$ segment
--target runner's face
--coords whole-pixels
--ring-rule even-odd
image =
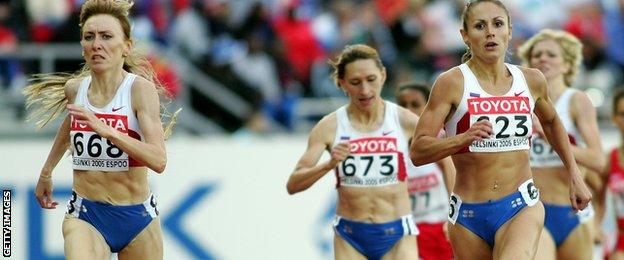
[[[398,94],[397,101],[400,106],[405,108],[409,110],[414,114],[419,115],[423,112],[426,102],[424,95],[419,91],[411,89],[405,89]]]
[[[465,32],[462,28],[461,32],[464,42],[469,46],[474,57],[479,57],[483,59],[497,59],[504,56],[507,49],[508,43],[511,38],[511,27],[508,23],[508,17],[505,10],[493,3],[485,2],[476,5],[469,10],[469,14],[466,22],[467,28]]]
[[[381,98],[380,94],[386,77],[385,69],[380,69],[372,59],[361,59],[350,63],[345,66],[345,74],[344,78],[339,80],[340,85],[349,97],[352,104],[361,109],[366,110],[370,108],[376,102],[380,102]]]
[[[536,43],[531,50],[530,63],[530,67],[539,69],[549,81],[563,77],[569,70],[569,66],[562,57],[562,50],[559,44],[554,39],[547,39]]]
[[[126,40],[120,23],[115,17],[105,14],[98,14],[87,19],[83,27],[81,43],[83,50],[84,59],[91,70],[95,71],[99,71],[122,66],[124,62],[124,55],[130,50],[130,41]]]

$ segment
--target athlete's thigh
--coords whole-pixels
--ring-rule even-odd
[[[365,260],[366,258],[353,247],[345,240],[337,234],[334,234],[334,255],[336,260]]]
[[[163,259],[163,240],[160,222],[158,217],[151,221],[149,225],[144,228],[131,242],[118,253],[118,257],[120,260],[131,259]]]
[[[418,259],[418,252],[417,245],[416,236],[403,236],[392,248],[392,249],[381,258],[384,260],[392,260],[397,259],[395,260],[408,259]]]
[[[491,249],[489,245],[482,239],[478,236],[470,231],[460,224],[456,223],[455,225],[449,224],[448,226],[449,236],[453,250],[453,254],[456,260],[460,260],[467,259],[465,260],[480,259],[491,259],[492,255]]]
[[[571,259],[569,260],[577,259],[581,260],[586,259],[591,259],[593,254],[593,247],[594,243],[592,229],[591,225],[594,225],[591,221],[579,225],[575,228],[561,245],[558,250],[558,258],[561,259]]]
[[[78,259],[109,259],[111,254],[110,249],[104,238],[95,227],[88,223],[71,215],[65,215],[62,226],[64,241],[65,258],[69,260]]]
[[[545,213],[543,203],[539,202],[533,206],[524,208],[514,217],[502,226],[497,232],[495,236],[495,245],[493,251],[494,259],[534,259],[543,227]]]
[[[557,259],[557,248],[554,240],[552,236],[549,231],[543,227],[541,236],[539,242],[537,252],[535,258],[537,260],[553,260]]]

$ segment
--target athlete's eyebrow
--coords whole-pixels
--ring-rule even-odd
[[[112,33],[112,30],[98,30],[98,34],[101,34]],[[90,33],[93,34],[94,32],[94,30],[86,30],[85,29],[84,34]]]
[[[503,17],[501,16],[497,16],[490,19],[492,20],[499,19],[503,19]],[[483,22],[488,20],[486,19],[475,19],[476,21],[474,22]]]

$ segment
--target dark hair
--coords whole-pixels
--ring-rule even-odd
[[[414,90],[419,92],[424,96],[425,102],[427,102],[430,94],[430,89],[428,85],[423,83],[406,83],[401,85],[400,85],[397,90],[396,94],[397,98],[398,96],[402,91],[407,90]]]
[[[612,106],[613,110],[612,111],[614,116],[617,112],[617,106],[620,100],[624,99],[624,89],[619,89],[621,90],[616,91],[613,97],[613,102]]]
[[[508,9],[506,7],[501,1],[497,0],[472,0],[467,3],[466,6],[461,15],[463,30],[467,32],[468,28],[467,21],[469,17],[468,16],[470,10],[475,6],[481,3],[488,2],[492,3],[496,5],[505,11],[505,13],[507,16],[507,22],[508,26],[511,26],[511,20]],[[464,54],[463,53],[462,59],[462,63],[463,63],[469,60],[472,56],[472,54],[470,49],[469,46]]]
[[[375,49],[369,46],[361,44],[354,45],[347,45],[342,51],[336,60],[329,60],[328,63],[333,67],[334,71],[331,75],[336,85],[339,86],[339,79],[343,79],[345,75],[345,69],[347,65],[358,60],[372,59],[376,65],[380,69],[384,69],[382,62],[378,53]]]

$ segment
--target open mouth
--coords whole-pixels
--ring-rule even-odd
[[[370,97],[366,98],[359,98],[358,100],[359,102],[367,105],[371,103],[374,98],[375,97]]]
[[[485,46],[486,50],[494,50],[498,45],[498,44],[493,42],[489,42],[485,44]]]

